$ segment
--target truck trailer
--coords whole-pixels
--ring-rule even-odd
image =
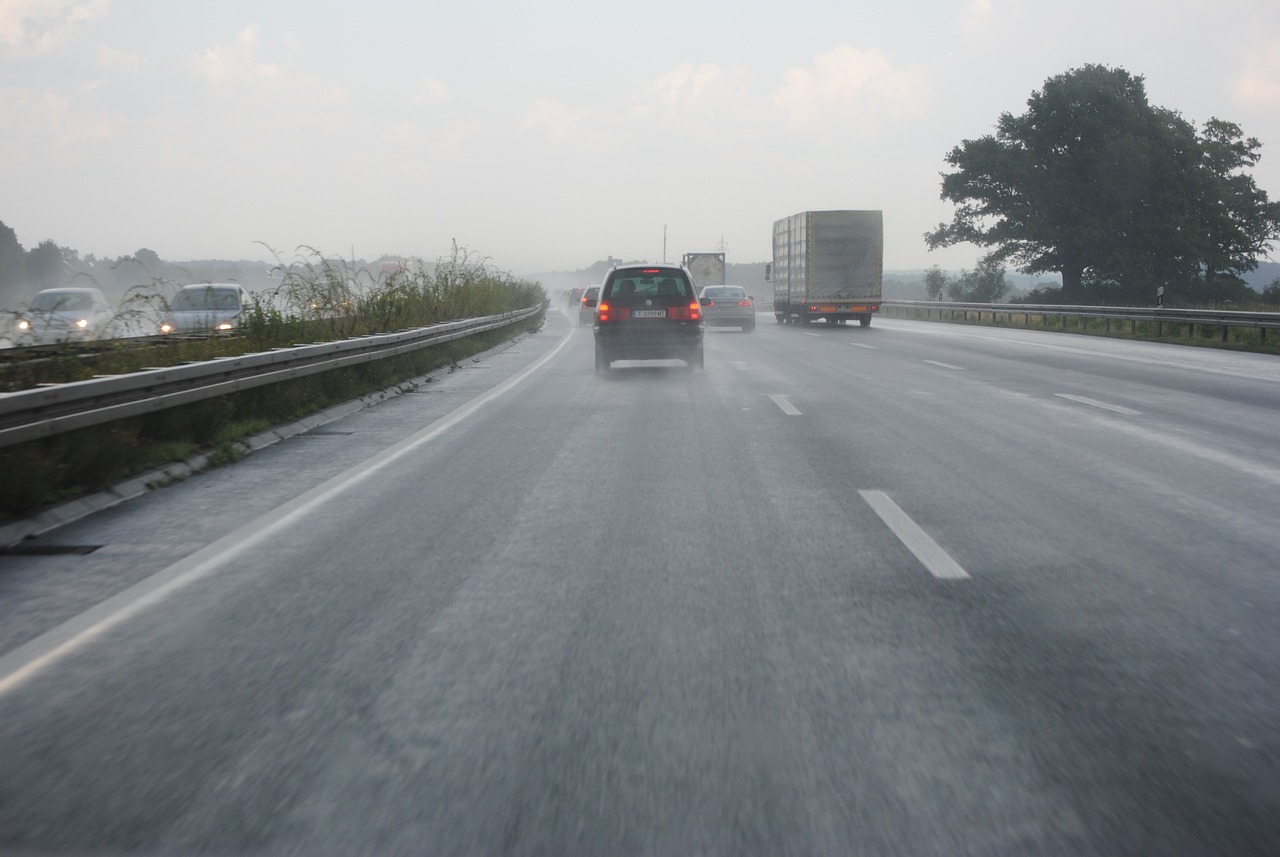
[[[698,291],[707,286],[718,285],[725,285],[726,267],[726,258],[725,253],[686,253],[683,257],[683,265],[691,274]]]
[[[777,322],[804,325],[820,318],[831,324],[843,324],[856,318],[863,327],[868,327],[882,300],[883,238],[883,219],[881,210],[828,210],[803,212],[775,221],[773,227],[773,259],[770,274],[774,287],[774,312]]]

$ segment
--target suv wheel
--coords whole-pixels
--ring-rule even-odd
[[[595,371],[599,373],[608,371],[610,367],[610,362],[601,348],[598,344],[595,349]]]

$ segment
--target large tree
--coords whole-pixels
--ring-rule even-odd
[[[1157,286],[1203,281],[1207,274],[1251,269],[1260,250],[1277,237],[1280,226],[1263,193],[1242,170],[1256,161],[1257,140],[1240,141],[1238,127],[1215,120],[1207,124],[1204,140],[1177,113],[1148,104],[1143,78],[1121,69],[1090,65],[1051,78],[1030,98],[1024,115],[1001,114],[996,134],[961,142],[945,158],[956,171],[943,174],[942,197],[958,206],[952,221],[924,235],[930,249],[966,242],[994,248],[986,257],[993,262],[1011,261],[1024,273],[1060,272],[1064,298],[1070,302],[1141,299]]]
[[[1261,143],[1255,138],[1244,138],[1239,125],[1214,118],[1204,124],[1200,139],[1202,151],[1201,179],[1202,247],[1205,286],[1208,297],[1217,297],[1216,292],[1237,282],[1240,275],[1256,268],[1260,257],[1280,230],[1280,202],[1272,202],[1245,171],[1257,164]],[[1224,275],[1234,282],[1219,283]]]

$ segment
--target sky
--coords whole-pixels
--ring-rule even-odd
[[[939,198],[946,153],[961,142],[993,132],[1001,112],[1019,113],[1048,78],[1094,62],[1144,76],[1150,101],[1198,124],[1212,117],[1234,121],[1264,144],[1254,179],[1273,199],[1280,198],[1280,4],[1272,0],[1071,0],[898,0],[667,2],[429,0],[150,2],[143,0],[0,0],[0,218],[29,250],[43,240],[111,259],[147,247],[166,260],[299,258],[298,248],[372,260],[386,253],[435,260],[456,246],[516,275],[580,269],[607,258],[678,261],[684,253],[724,251],[730,264],[767,261],[773,220],[807,209],[880,209],[885,213],[885,269],[972,268],[984,250],[970,244],[929,252],[921,235],[951,218],[953,207]]]

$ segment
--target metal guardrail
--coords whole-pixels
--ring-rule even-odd
[[[1266,331],[1280,329],[1280,313],[1192,309],[1014,304],[969,303],[945,301],[905,301],[895,300],[882,302],[881,308],[902,308],[916,311],[916,318],[922,310],[927,321],[936,312],[939,319],[953,319],[960,313],[966,321],[975,312],[980,323],[984,313],[991,313],[993,323],[999,315],[1008,316],[1011,323],[1014,316],[1022,315],[1024,326],[1031,316],[1040,316],[1043,324],[1049,317],[1076,318],[1083,329],[1088,319],[1101,319],[1106,321],[1106,330],[1110,333],[1112,321],[1130,322],[1130,333],[1135,333],[1138,321],[1157,323],[1157,335],[1162,335],[1165,323],[1187,326],[1192,336],[1196,325],[1222,326],[1222,341],[1227,341],[1229,331],[1232,327],[1259,329],[1262,340],[1266,339]]]
[[[517,323],[538,314],[542,307],[533,307],[520,311],[434,325],[425,328],[294,347],[75,382],[45,386],[0,395],[0,448],[104,423],[362,363],[385,359],[437,344]]]

